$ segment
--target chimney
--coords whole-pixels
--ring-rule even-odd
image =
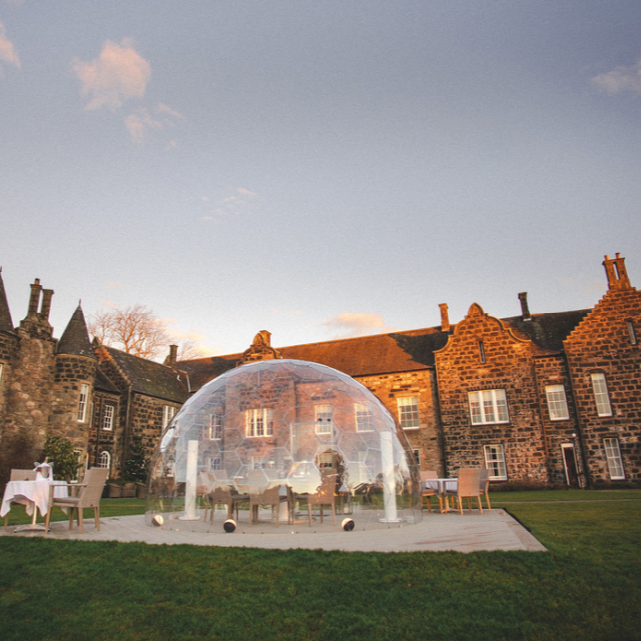
[[[531,316],[528,305],[527,296],[527,292],[522,292],[518,294],[520,300],[522,313],[522,318],[525,322],[525,320],[531,320]]]
[[[54,291],[50,289],[44,289],[43,292],[40,316],[40,321],[48,322],[49,315],[51,306],[51,301]]]
[[[164,365],[174,368],[177,362],[177,357],[178,345],[170,345],[169,348],[170,349],[169,354],[164,361]]]
[[[445,302],[439,305],[441,316],[441,331],[448,332],[450,331],[450,324],[448,312],[448,306]]]
[[[31,292],[27,316],[28,318],[37,319],[39,302],[40,300],[40,295],[42,288],[40,284],[40,280],[36,278],[34,282],[31,286]]]
[[[610,259],[609,255],[605,255],[604,265],[608,282],[608,291],[623,290],[631,288],[625,265],[625,258],[622,258],[619,253],[616,253],[615,259]]]

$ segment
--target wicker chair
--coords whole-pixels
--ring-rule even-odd
[[[258,523],[258,510],[260,506],[271,506],[272,510],[272,517],[276,514],[276,527],[279,526],[279,510],[281,502],[288,501],[287,496],[281,496],[280,491],[280,486],[276,486],[257,492],[250,492],[249,498],[250,508],[250,526],[254,521]]]
[[[481,469],[480,474],[480,480],[479,491],[481,496],[485,496],[487,503],[488,510],[491,511],[491,505],[489,495],[489,469]]]
[[[53,497],[53,486],[50,488],[49,509],[47,514],[45,526],[48,531],[49,528],[51,513],[54,506],[69,509],[69,530],[72,530],[74,513],[77,512],[77,517],[80,535],[83,533],[83,508],[93,508],[96,529],[100,531],[99,511],[100,499],[109,473],[108,469],[95,467],[87,470],[83,484],[68,484],[67,488],[80,488],[79,496],[59,497]]]
[[[431,511],[431,497],[438,496],[440,512],[443,513],[443,500],[437,489],[431,488],[427,488],[425,484],[427,480],[439,478],[436,471],[425,470],[420,472],[421,486],[421,494],[422,498],[421,503],[421,509],[423,506],[423,499],[427,498],[428,511]]]
[[[32,481],[36,480],[36,470],[20,469],[12,469],[10,473],[10,481]],[[4,525],[4,529],[6,529],[8,523],[9,513],[5,516]],[[16,501],[11,501],[10,505],[17,505],[23,503]]]
[[[308,509],[308,520],[310,528],[312,524],[312,505],[318,505],[320,509],[320,522],[323,523],[323,505],[331,505],[332,509],[334,526],[336,523],[335,496],[337,474],[336,476],[336,470],[326,471],[332,468],[326,468],[321,470],[321,484],[316,493],[308,494],[306,498]]]
[[[471,511],[471,506],[470,497],[476,497],[479,511],[483,512],[480,495],[480,469],[462,468],[458,474],[458,482],[456,491],[447,491],[446,495],[456,496],[458,502],[458,506],[461,514],[463,514],[463,498],[468,498],[468,510]]]

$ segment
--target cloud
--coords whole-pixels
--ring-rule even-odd
[[[233,215],[240,215],[249,205],[251,201],[255,198],[257,194],[242,187],[237,187],[234,194],[223,199],[214,202],[212,213],[202,216],[201,220],[214,220],[223,217]],[[209,201],[208,197],[203,197],[202,200],[205,204]]]
[[[174,125],[177,120],[183,120],[184,118],[181,114],[163,104],[158,104],[153,113],[143,107],[139,108],[125,119],[125,124],[133,140],[140,144],[144,142],[146,133],[150,130],[155,129],[163,129]]]
[[[115,281],[107,281],[107,283],[106,283],[108,288],[115,288],[119,289],[121,288],[125,288],[125,285],[119,282]]]
[[[13,45],[11,41],[6,37],[4,24],[0,22],[0,61],[2,61],[20,68],[20,62]]]
[[[592,82],[608,93],[613,94],[619,93],[623,91],[631,91],[635,93],[641,94],[641,57],[636,64],[630,67],[620,66],[609,72],[598,75],[592,78]]]
[[[84,62],[78,59],[72,60],[72,67],[82,83],[81,94],[89,99],[86,108],[90,110],[99,109],[105,107],[115,112],[128,100],[134,98],[141,98],[145,95],[146,86],[151,74],[151,65],[133,48],[131,39],[125,38],[118,44],[107,40],[99,57],[91,62]]]
[[[388,332],[393,331],[379,314],[373,313],[361,313],[350,312],[339,314],[320,324],[329,328],[334,331],[333,338],[344,338],[368,335]]]

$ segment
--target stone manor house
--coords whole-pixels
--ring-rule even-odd
[[[42,288],[38,279],[32,284],[27,316],[14,328],[0,273],[0,482],[6,480],[10,467],[37,461],[47,434],[63,435],[72,441],[85,465],[110,467],[112,477],[120,476],[134,438],[140,436],[150,456],[166,425],[188,397],[210,380],[243,363],[266,359],[285,358],[322,363],[350,375],[371,390],[385,405],[407,435],[421,467],[452,477],[460,467],[488,467],[493,482],[526,481],[588,487],[641,484],[641,356],[640,352],[641,294],[630,284],[623,256],[604,257],[607,291],[592,309],[538,314],[529,312],[526,293],[519,294],[521,314],[501,320],[488,314],[475,302],[460,322],[450,322],[447,305],[442,303],[440,326],[279,348],[272,347],[269,332],[261,330],[244,353],[177,362],[175,345],[162,365],[90,341],[80,305],[58,340],[48,320],[53,291]],[[331,415],[331,404],[319,402],[316,413],[324,418]],[[253,408],[252,416],[269,408]]]

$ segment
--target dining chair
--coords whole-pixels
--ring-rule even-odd
[[[307,501],[308,511],[308,521],[310,528],[312,524],[312,505],[318,505],[320,510],[320,522],[323,523],[323,505],[331,505],[332,509],[334,526],[336,524],[335,495],[337,475],[336,470],[332,468],[323,468],[321,471],[321,483],[316,492],[309,494],[303,499]]]
[[[443,499],[437,488],[426,488],[426,481],[432,479],[438,478],[437,471],[423,470],[420,472],[421,486],[421,509],[423,506],[423,499],[427,498],[428,511],[431,511],[431,497],[437,496],[439,502],[439,507],[442,514],[443,510]]]
[[[270,506],[272,509],[272,520],[276,514],[276,527],[279,527],[280,509],[280,504],[288,500],[288,495],[284,496],[280,494],[280,487],[279,485],[256,492],[250,492],[249,498],[250,510],[250,527],[254,521],[258,523],[258,511],[261,506]]]
[[[49,507],[46,519],[45,528],[49,529],[51,513],[54,506],[69,509],[69,530],[72,530],[74,513],[77,513],[77,517],[80,535],[83,533],[83,508],[93,508],[96,529],[100,532],[99,509],[101,497],[110,469],[94,467],[87,470],[83,484],[66,484],[67,488],[80,488],[79,496],[53,497],[54,486],[50,486]]]
[[[36,480],[36,470],[20,469],[12,469],[10,473],[10,481],[32,481]],[[4,529],[6,529],[8,523],[9,513],[5,516],[4,525]],[[19,505],[24,503],[17,501],[11,501],[9,505]]]
[[[476,497],[479,511],[483,512],[480,495],[480,469],[470,468],[460,468],[458,474],[457,490],[453,491],[447,491],[446,495],[456,497],[460,513],[463,514],[463,498],[468,498],[468,510],[471,511],[471,505],[470,498]]]
[[[491,511],[491,505],[489,495],[489,469],[481,469],[480,472],[479,491],[481,496],[485,496],[487,502],[488,510]]]

